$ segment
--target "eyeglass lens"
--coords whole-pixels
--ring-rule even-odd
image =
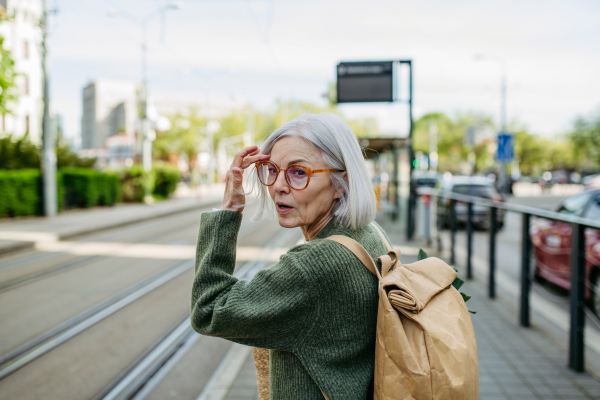
[[[292,188],[297,189],[303,189],[307,186],[308,178],[308,173],[303,167],[292,166],[286,170],[286,179]],[[268,186],[272,185],[276,180],[278,173],[277,167],[273,164],[269,163],[263,163],[258,166],[257,172],[262,183]]]

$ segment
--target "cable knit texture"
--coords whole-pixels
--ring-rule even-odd
[[[334,219],[311,242],[291,248],[276,265],[258,272],[250,281],[240,280],[233,276],[235,265],[237,236],[242,220],[241,213],[224,210],[202,214],[197,247],[195,277],[192,291],[191,324],[200,334],[220,337],[242,344],[270,349],[270,387],[272,400],[323,399],[319,386],[331,400],[367,399],[374,372],[376,323],[378,300],[378,281],[350,251],[338,243],[324,239],[332,235],[343,235],[353,238],[364,246],[374,260],[388,252],[373,226],[353,231],[339,226]]]

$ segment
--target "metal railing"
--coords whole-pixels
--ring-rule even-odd
[[[532,246],[529,234],[532,216],[554,221],[569,223],[571,227],[571,258],[570,323],[569,350],[569,367],[575,371],[584,372],[585,280],[586,263],[585,252],[585,228],[600,229],[600,221],[577,217],[531,207],[487,200],[483,198],[465,195],[429,188],[419,188],[418,194],[450,200],[450,263],[455,263],[455,240],[457,224],[455,207],[457,202],[467,203],[467,279],[472,279],[472,261],[473,206],[476,205],[490,208],[488,294],[489,298],[495,298],[495,289],[497,216],[498,209],[522,214],[522,224],[521,233],[522,237],[521,264],[520,324],[525,327],[530,327],[530,300],[531,280],[530,261]],[[425,212],[430,214],[431,210],[427,204]],[[438,225],[438,242],[440,246],[440,230]]]

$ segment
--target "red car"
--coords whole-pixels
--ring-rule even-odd
[[[571,288],[570,276],[571,272],[570,264],[571,246],[571,226],[567,223],[537,219],[530,230],[530,236],[532,241],[535,266],[534,272],[536,279],[546,280],[568,290]],[[600,231],[595,229],[586,229],[585,233],[586,247],[586,297],[592,309],[596,315],[600,316]],[[595,190],[582,193],[568,198],[562,202],[556,211],[567,215],[600,220],[600,190]]]

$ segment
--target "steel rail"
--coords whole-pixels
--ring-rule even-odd
[[[103,390],[94,400],[123,400],[128,399],[141,400],[145,399],[167,374],[172,367],[177,363],[201,336],[195,332],[191,326],[188,313],[183,321],[170,330],[170,334],[155,343],[145,357],[137,360],[128,368],[129,373],[124,376],[122,374]],[[240,279],[250,279],[259,271],[269,264],[270,257],[275,250],[299,235],[296,230],[287,230],[282,234],[277,233],[263,247],[263,251],[254,259],[247,262],[232,274]]]
[[[80,333],[130,304],[159,287],[170,281],[193,267],[193,260],[186,260],[174,264],[141,281],[82,313],[50,330],[10,352],[0,357],[0,381]],[[240,230],[238,237],[242,238],[263,227],[268,221],[263,221],[257,224],[252,224]]]
[[[600,229],[600,221],[592,219],[577,217],[531,207],[487,200],[482,198],[429,188],[419,188],[419,195],[435,196],[439,199],[450,199],[450,214],[452,230],[451,235],[451,259],[453,263],[455,258],[454,238],[456,217],[455,212],[455,205],[457,201],[464,202],[471,208],[473,204],[489,208],[490,212],[489,278],[489,298],[495,298],[496,234],[496,214],[498,209],[521,214],[522,218],[521,231],[521,273],[520,280],[521,286],[519,314],[520,325],[524,327],[530,327],[530,294],[532,286],[530,276],[530,261],[532,254],[532,246],[530,234],[531,216],[569,224],[571,228],[570,239],[570,276],[571,288],[569,292],[570,300],[569,359],[568,364],[570,368],[577,372],[583,372],[585,368],[585,318],[586,282],[587,276],[586,239],[585,234],[586,228]],[[468,258],[471,258],[472,247],[468,246]],[[471,225],[472,213],[468,213],[468,218]],[[472,233],[469,229],[467,233],[469,241]],[[436,232],[440,241],[440,228]],[[426,212],[430,212],[428,205]]]
[[[91,264],[93,262],[103,260],[114,256],[106,255],[108,256],[90,256],[79,258],[60,264],[29,274],[0,283],[0,293],[2,293],[37,281],[54,275]],[[143,234],[136,234],[136,237],[130,241],[122,242],[131,245],[136,244],[142,240],[149,240],[163,236],[170,233],[176,232],[189,225],[194,225],[198,223],[197,221],[192,222],[188,221],[175,224],[167,230],[162,230],[156,229],[151,232]],[[62,251],[58,254],[65,254]]]
[[[577,217],[527,206],[487,200],[482,198],[454,193],[430,188],[419,188],[417,192],[421,195],[429,195],[441,198],[446,198],[467,203],[509,211],[524,214],[528,214],[537,217],[555,221],[576,224],[591,228],[600,229],[600,221],[585,218]]]

